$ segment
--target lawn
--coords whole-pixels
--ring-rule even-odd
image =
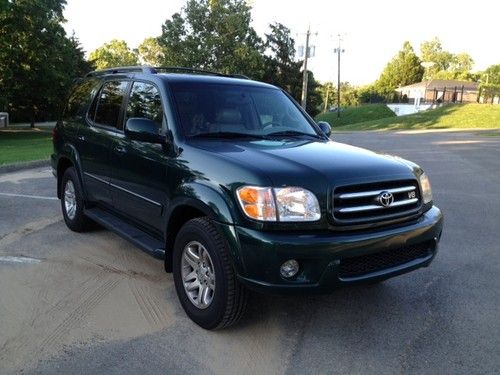
[[[334,128],[345,125],[374,120],[396,116],[385,104],[367,104],[366,105],[356,106],[343,108],[340,113],[340,118],[337,118],[337,112],[328,112],[319,114],[315,118],[316,121],[326,121]]]
[[[34,128],[36,129],[13,127],[5,129],[0,127],[0,165],[35,160],[48,159],[52,151],[51,130]]]
[[[444,106],[436,109],[424,111],[416,114],[396,117],[382,118],[377,120],[354,123],[350,125],[343,126],[337,130],[344,131],[367,130],[401,130],[446,129],[482,129],[480,128],[495,129],[500,128],[500,105],[478,104],[461,104]]]

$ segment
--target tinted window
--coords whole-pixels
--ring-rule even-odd
[[[120,109],[126,92],[127,85],[127,81],[111,81],[113,82],[108,82],[103,85],[97,105],[94,121],[99,124],[114,127],[119,127],[118,122],[120,113]]]
[[[135,82],[132,88],[126,114],[127,119],[130,118],[146,118],[152,120],[161,128],[162,125],[163,113],[160,94],[154,85],[141,82]]]
[[[64,114],[64,119],[67,120],[72,119],[78,116],[84,116],[91,99],[92,90],[96,87],[98,82],[95,80],[87,80],[75,86],[69,98]]]
[[[225,132],[265,136],[281,132],[299,132],[311,135],[318,134],[293,102],[280,90],[272,88],[266,88],[247,86],[235,86],[224,84],[210,84],[172,83],[171,87],[184,132],[187,136],[196,136],[201,134]]]

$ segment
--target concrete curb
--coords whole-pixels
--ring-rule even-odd
[[[50,166],[50,161],[49,159],[45,159],[43,160],[39,160],[24,162],[16,163],[14,164],[0,165],[0,174],[18,171],[21,170],[36,168],[42,167],[46,167]]]

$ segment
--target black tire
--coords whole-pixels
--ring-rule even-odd
[[[80,182],[76,170],[72,167],[68,167],[65,171],[61,181],[61,206],[64,220],[68,228],[76,232],[82,232],[88,230],[91,224],[91,220],[84,215],[84,201]],[[68,213],[66,206],[66,200],[65,193],[67,185],[71,182],[72,186],[73,184],[76,207],[73,214]]]
[[[246,310],[248,291],[238,280],[230,260],[229,247],[224,237],[207,217],[191,219],[180,230],[175,241],[173,257],[173,270],[175,286],[179,300],[187,315],[197,324],[203,328],[210,330],[225,328],[238,322]],[[215,288],[212,301],[208,307],[201,309],[193,304],[190,300],[184,287],[182,276],[182,258],[184,249],[192,240],[202,244],[209,254],[213,264],[215,276]]]

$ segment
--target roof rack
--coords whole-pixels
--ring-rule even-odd
[[[131,73],[136,72],[141,73],[156,74],[160,72],[169,72],[192,73],[198,74],[211,75],[223,77],[227,77],[245,79],[249,79],[247,76],[239,74],[230,75],[212,71],[194,68],[181,67],[175,66],[164,66],[160,67],[144,66],[125,66],[93,71],[88,73],[85,77],[94,77],[108,74]]]
[[[138,72],[154,74],[156,73],[155,69],[149,66],[125,66],[123,67],[117,67],[106,69],[93,71],[86,74],[86,77],[94,77],[109,74],[115,74],[133,72]]]

